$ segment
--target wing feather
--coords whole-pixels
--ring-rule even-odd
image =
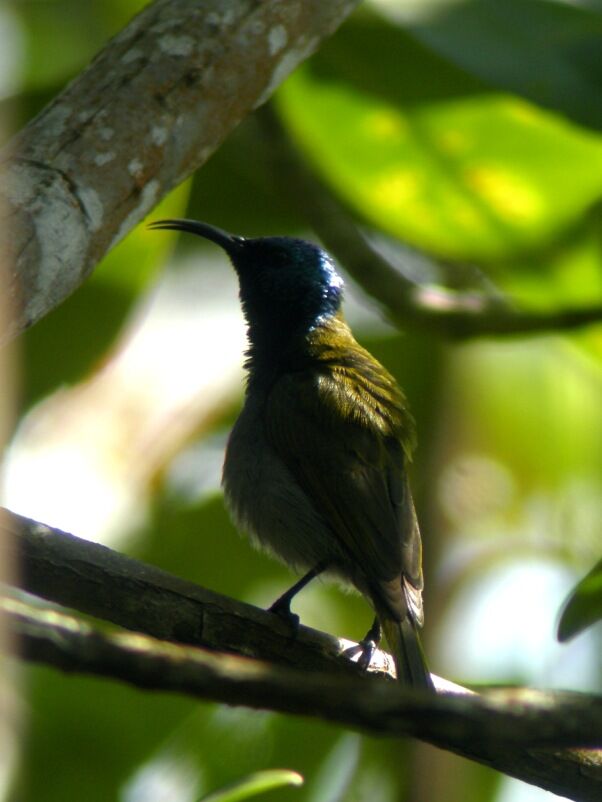
[[[353,565],[361,567],[368,584],[395,614],[402,617],[409,606],[420,623],[422,577],[419,533],[406,475],[407,454],[402,444],[411,443],[413,438],[412,420],[405,407],[405,401],[393,378],[370,357],[369,369],[357,370],[357,364],[300,371],[282,375],[273,386],[268,397],[266,415],[267,436],[272,446],[288,467],[326,521]]]

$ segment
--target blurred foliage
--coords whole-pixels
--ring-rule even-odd
[[[558,631],[559,640],[563,641],[568,640],[602,619],[602,560],[600,560],[588,574],[580,581],[571,594],[565,605],[559,624]]]
[[[602,163],[600,45],[602,14],[596,4],[551,0],[380,0],[360,9],[279,91],[276,104],[293,138],[316,171],[362,223],[460,267],[468,263],[519,307],[547,310],[602,300],[601,231]],[[400,379],[410,399],[420,437],[412,479],[425,538],[427,651],[434,652],[437,623],[467,580],[483,574],[484,552],[489,564],[539,555],[580,576],[599,558],[602,485],[602,324],[571,335],[447,345],[431,337],[358,328],[359,339]],[[305,785],[265,794],[282,802],[396,802],[403,799],[455,802],[496,800],[501,777],[487,769],[417,744],[360,737],[316,721],[207,705],[35,667],[27,670],[29,720],[13,800],[59,802],[75,799],[130,802],[192,802],[258,771],[285,767],[303,774]],[[24,336],[23,412],[57,388],[84,380],[114,356],[130,311],[153,287],[175,240],[137,229],[111,253],[79,292]],[[290,573],[237,535],[217,494],[204,492],[192,499],[175,488],[168,463],[153,486],[146,524],[124,534],[120,548],[218,591],[267,606],[292,580]],[[22,0],[7,7],[24,34],[20,92],[6,101],[18,122],[34,115],[145,2],[139,1]],[[259,128],[251,120],[242,124],[193,181],[187,213],[245,235],[304,232],[304,222],[276,191],[269,155]],[[346,637],[359,638],[370,623],[371,613],[364,601],[318,581],[294,603],[305,623]],[[577,586],[560,629],[569,635],[594,620],[599,602],[599,570]],[[152,217],[183,214],[189,187],[178,189]],[[464,637],[473,637],[468,619],[443,634],[461,654]],[[205,433],[218,435],[229,407],[220,398]],[[539,602],[526,586],[519,595],[530,610]],[[545,600],[551,622],[562,600]],[[189,369],[203,371],[203,343],[198,344],[199,359]],[[179,257],[198,246],[189,239],[178,250]]]

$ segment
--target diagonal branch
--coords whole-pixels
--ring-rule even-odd
[[[236,125],[268,97],[295,66],[317,49],[321,41],[335,30],[360,0],[291,0],[285,3],[269,0],[154,0],[96,56],[91,65],[22,131],[0,156],[2,223],[9,257],[14,266],[10,291],[19,313],[7,337],[36,322],[78,287],[104,254],[141,220],[164,195],[204,163]]]
[[[596,800],[602,778],[602,752],[583,748],[594,744],[602,710],[602,700],[578,694],[549,694],[533,691],[500,691],[481,697],[474,695],[448,696],[416,693],[392,683],[301,671],[254,660],[161,641],[140,634],[102,631],[87,623],[61,613],[37,609],[11,597],[0,599],[0,607],[19,640],[23,657],[68,671],[76,671],[122,680],[141,688],[182,693],[213,701],[320,718],[374,734],[393,736],[414,736],[573,799]],[[579,745],[581,749],[558,750],[562,744]]]
[[[6,553],[18,554],[22,562],[21,586],[29,591],[138,631],[160,636],[161,641],[139,634],[105,632],[62,613],[29,607],[22,601],[7,597],[2,607],[22,641],[25,657],[64,669],[93,673],[156,690],[174,691],[223,702],[320,717],[372,733],[414,736],[570,798],[582,800],[597,800],[602,779],[602,752],[584,748],[602,744],[602,699],[585,695],[524,690],[489,691],[478,697],[435,677],[439,696],[422,696],[381,679],[387,665],[381,666],[380,676],[358,677],[358,668],[341,654],[346,643],[302,626],[297,638],[273,615],[199,587],[103,547],[4,511],[1,531]]]
[[[480,336],[511,336],[571,330],[602,321],[602,303],[587,307],[569,307],[553,312],[519,311],[502,302],[498,296],[421,288],[395,268],[366,238],[352,217],[310,169],[290,140],[273,107],[267,105],[258,113],[262,130],[269,139],[274,174],[286,198],[293,202],[329,250],[363,289],[384,307],[395,322],[404,328],[411,327],[428,331],[442,336],[462,339]]]
[[[20,566],[19,585],[27,592],[123,627],[166,640],[270,660],[301,669],[359,675],[360,671],[356,664],[343,657],[342,653],[349,643],[303,626],[293,640],[289,626],[278,616],[199,586],[101,545],[84,540],[3,509],[0,523],[0,561],[9,556]],[[389,665],[382,656],[381,670],[386,673]]]

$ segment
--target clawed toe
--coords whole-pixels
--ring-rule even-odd
[[[378,647],[382,637],[382,633],[378,618],[375,618],[374,622],[364,638],[357,644],[345,650],[344,655],[352,659],[359,653],[358,665],[363,671],[367,670]]]
[[[345,650],[343,654],[350,659],[354,659],[359,652],[360,657],[357,661],[358,666],[363,670],[367,670],[371,662],[373,656],[378,647],[377,643],[372,639],[365,639]]]

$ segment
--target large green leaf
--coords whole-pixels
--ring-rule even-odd
[[[558,640],[566,641],[575,636],[598,621],[602,619],[602,558],[587,575],[574,588],[565,604],[558,627]]]
[[[414,43],[403,32],[375,19],[348,25],[306,66],[296,72],[279,93],[280,108],[296,139],[328,181],[367,220],[407,242],[441,256],[462,259],[489,260],[513,257],[547,246],[579,222],[585,212],[602,195],[602,139],[516,97],[491,92],[473,78]]]

